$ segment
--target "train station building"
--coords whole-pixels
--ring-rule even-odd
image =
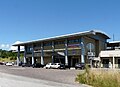
[[[75,63],[79,63],[77,62],[89,64],[91,59],[94,61],[98,60],[100,59],[95,59],[95,57],[98,57],[100,52],[103,50],[106,50],[107,44],[107,39],[110,39],[108,35],[105,33],[101,31],[95,30],[91,30],[89,31],[79,32],[70,34],[62,35],[48,38],[31,41],[23,42],[24,43],[15,44],[12,46],[17,46],[18,48],[17,64],[19,65],[20,61],[20,46],[24,46],[24,63],[34,64],[35,63],[40,63],[44,65],[44,64],[51,63],[61,63],[67,65],[69,65],[73,67],[75,66]]]

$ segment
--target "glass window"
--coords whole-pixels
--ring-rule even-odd
[[[55,42],[55,45],[64,44],[64,41],[57,41],[59,42]]]
[[[32,51],[32,47],[31,46],[27,46],[27,50],[25,51],[30,52]]]
[[[42,45],[40,44],[35,44],[34,47],[40,47]]]
[[[46,43],[44,43],[44,46],[51,46],[53,44],[50,42]]]
[[[80,42],[80,39],[71,39],[73,40],[68,40],[68,43],[75,43]]]

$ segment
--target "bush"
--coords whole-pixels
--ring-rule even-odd
[[[120,87],[120,77],[119,79],[120,75],[120,72],[117,70],[111,69],[107,70],[109,69],[92,69],[86,68],[84,73],[77,75],[76,80],[78,82],[83,84],[87,84],[92,86],[95,87]]]
[[[10,60],[16,60],[18,58],[12,57],[10,57]]]

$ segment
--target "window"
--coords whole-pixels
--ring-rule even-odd
[[[56,44],[54,45],[65,44],[65,42],[63,41],[58,41],[54,43]]]
[[[34,47],[41,47],[41,44],[35,44]]]
[[[50,42],[46,43],[44,43],[44,46],[52,46],[52,43]]]
[[[68,43],[75,43],[80,42],[80,39],[71,39],[73,40],[68,40]]]
[[[31,46],[27,46],[27,50],[25,51],[30,52],[32,51],[32,47]]]

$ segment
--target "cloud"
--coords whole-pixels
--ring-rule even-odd
[[[7,43],[6,48],[9,48],[11,46],[8,44]]]
[[[3,44],[2,43],[1,48],[5,48],[5,44]]]
[[[13,46],[10,44],[0,44],[0,49],[5,50],[12,50],[17,51],[18,49],[18,47],[17,46]],[[23,51],[24,51],[24,47],[22,46],[20,46],[20,50]],[[13,44],[18,44],[23,42],[17,41]]]
[[[9,50],[11,50],[18,51],[18,47],[17,46],[13,46],[11,45]],[[24,51],[24,46],[20,46],[20,51]],[[12,44],[18,44],[23,42],[17,41],[14,43]]]
[[[0,47],[0,49],[6,50],[9,49],[10,45],[8,44],[1,44]]]

